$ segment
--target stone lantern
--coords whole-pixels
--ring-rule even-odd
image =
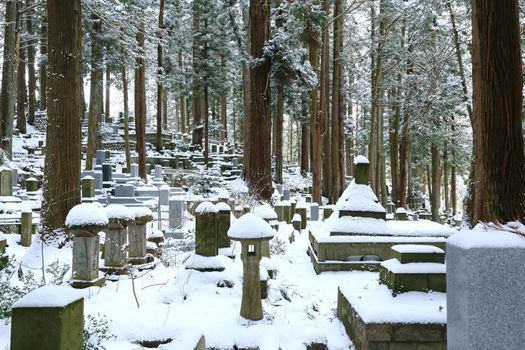
[[[144,264],[148,262],[146,249],[147,243],[146,231],[147,227],[147,223],[153,220],[153,215],[151,210],[146,207],[131,207],[130,209],[133,213],[135,217],[134,221],[128,225],[128,260],[131,264],[136,265]]]
[[[106,230],[109,222],[107,215],[101,208],[92,203],[84,203],[74,206],[68,213],[65,224],[73,236],[73,251],[72,268],[73,274],[71,284],[73,288],[86,288],[92,286],[102,286],[105,281],[104,277],[99,277],[99,257],[100,249],[98,232]]]
[[[127,274],[126,255],[125,247],[127,243],[127,228],[135,219],[135,215],[130,209],[123,205],[115,204],[109,204],[104,210],[109,220],[109,222],[104,245],[104,266],[102,270],[106,271],[110,274]]]
[[[228,232],[229,239],[240,241],[242,246],[241,257],[243,264],[243,291],[240,315],[246,319],[256,321],[263,318],[260,282],[260,262],[262,255],[262,248],[263,242],[268,241],[273,238],[274,232],[269,224],[255,214],[249,213],[244,215],[233,223]]]

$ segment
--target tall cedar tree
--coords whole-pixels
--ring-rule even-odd
[[[48,66],[48,119],[46,139],[46,145],[47,149],[45,163],[42,211],[41,221],[44,235],[55,229],[63,227],[67,214],[72,207],[80,202],[81,125],[82,113],[81,93],[82,43],[81,18],[81,0],[47,0],[48,20],[48,45],[49,49]]]
[[[134,97],[135,105],[136,144],[136,149],[138,154],[139,176],[147,182],[146,159],[146,142],[145,137],[146,115],[147,111],[146,106],[145,75],[145,62],[144,58],[145,50],[145,33],[144,10],[142,10],[140,26],[136,36],[139,52],[136,58],[135,79]]]
[[[156,131],[156,149],[161,151],[162,147],[162,140],[161,142],[163,120],[166,116],[163,116],[163,111],[164,93],[165,95],[164,88],[162,82],[162,77],[164,73],[163,62],[164,49],[162,43],[162,31],[164,28],[164,0],[160,0],[159,9],[159,15],[158,19],[159,23],[159,41],[157,47],[157,107],[156,124],[157,122]]]
[[[475,164],[475,192],[474,196],[472,224],[479,222],[507,222],[513,220],[525,221],[525,164],[521,123],[522,97],[522,73],[520,43],[519,11],[518,0],[504,0],[498,1],[472,0],[472,31],[473,93],[473,133]]]
[[[266,59],[256,65],[250,67],[250,86],[251,106],[249,116],[249,145],[250,149],[249,157],[244,161],[248,163],[246,178],[251,194],[264,200],[270,200],[272,191],[271,170],[271,142],[270,137],[271,133],[269,83],[270,61]],[[249,18],[250,28],[250,54],[253,59],[259,59],[263,57],[263,49],[270,36],[270,6],[268,0],[250,0]]]
[[[193,97],[193,121],[192,144],[195,145],[202,145],[203,131],[202,125],[201,90],[201,62],[202,58],[200,27],[200,11],[199,0],[195,0],[193,3],[192,13],[193,11],[193,41],[192,45],[193,71]]]

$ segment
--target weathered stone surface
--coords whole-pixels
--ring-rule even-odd
[[[14,307],[12,313],[11,338],[11,350],[27,350],[31,349],[48,350],[82,350],[83,346],[82,342],[83,336],[83,314],[84,304],[83,297],[68,304],[58,307],[18,307]]]
[[[28,211],[26,212],[22,212],[21,215],[21,220],[20,231],[21,237],[20,244],[23,246],[28,247],[31,245],[32,239],[32,211]]]
[[[196,213],[195,220],[195,253],[202,256],[216,256],[218,253],[217,230],[217,213]]]
[[[448,332],[448,349],[453,350],[496,349],[523,349],[525,342],[525,305],[522,300],[525,293],[525,273],[522,265],[525,260],[525,248],[515,247],[504,248],[478,247],[468,249],[448,243],[447,248],[447,321],[449,325]]]
[[[230,240],[227,234],[230,227],[230,210],[219,210],[217,218],[217,234],[218,248],[226,248],[230,247]]]
[[[12,196],[13,192],[13,185],[12,187],[13,179],[13,172],[11,169],[7,168],[2,168],[0,171],[0,196]]]

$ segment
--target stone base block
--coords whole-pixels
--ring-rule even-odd
[[[91,287],[102,287],[105,283],[105,277],[101,277],[94,280],[89,281],[77,280],[72,280],[70,281],[70,285],[74,288],[81,289]]]
[[[343,324],[348,335],[352,339],[356,350],[406,350],[410,349],[419,350],[447,350],[447,326],[443,324],[399,323],[368,323],[363,320],[340,290],[338,292],[337,311],[337,315]]]
[[[129,270],[128,266],[114,267],[106,266],[102,266],[98,269],[103,272],[104,272],[108,275],[124,275],[128,274]]]

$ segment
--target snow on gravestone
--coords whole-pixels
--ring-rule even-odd
[[[217,217],[219,210],[215,205],[210,202],[202,202],[197,207],[195,211],[195,253],[202,256],[216,256],[218,253],[217,230]]]
[[[11,340],[11,350],[41,349],[70,350],[81,350],[83,346],[83,318],[84,304],[82,295],[70,287],[62,286],[45,286],[31,292],[16,302],[12,307]]]
[[[109,204],[104,210],[109,220],[109,226],[107,230],[104,246],[104,264],[106,268],[109,268],[108,272],[118,274],[123,274],[127,272],[126,265],[126,252],[123,247],[127,244],[127,226],[135,220],[135,214],[130,209],[123,205],[115,204]]]

